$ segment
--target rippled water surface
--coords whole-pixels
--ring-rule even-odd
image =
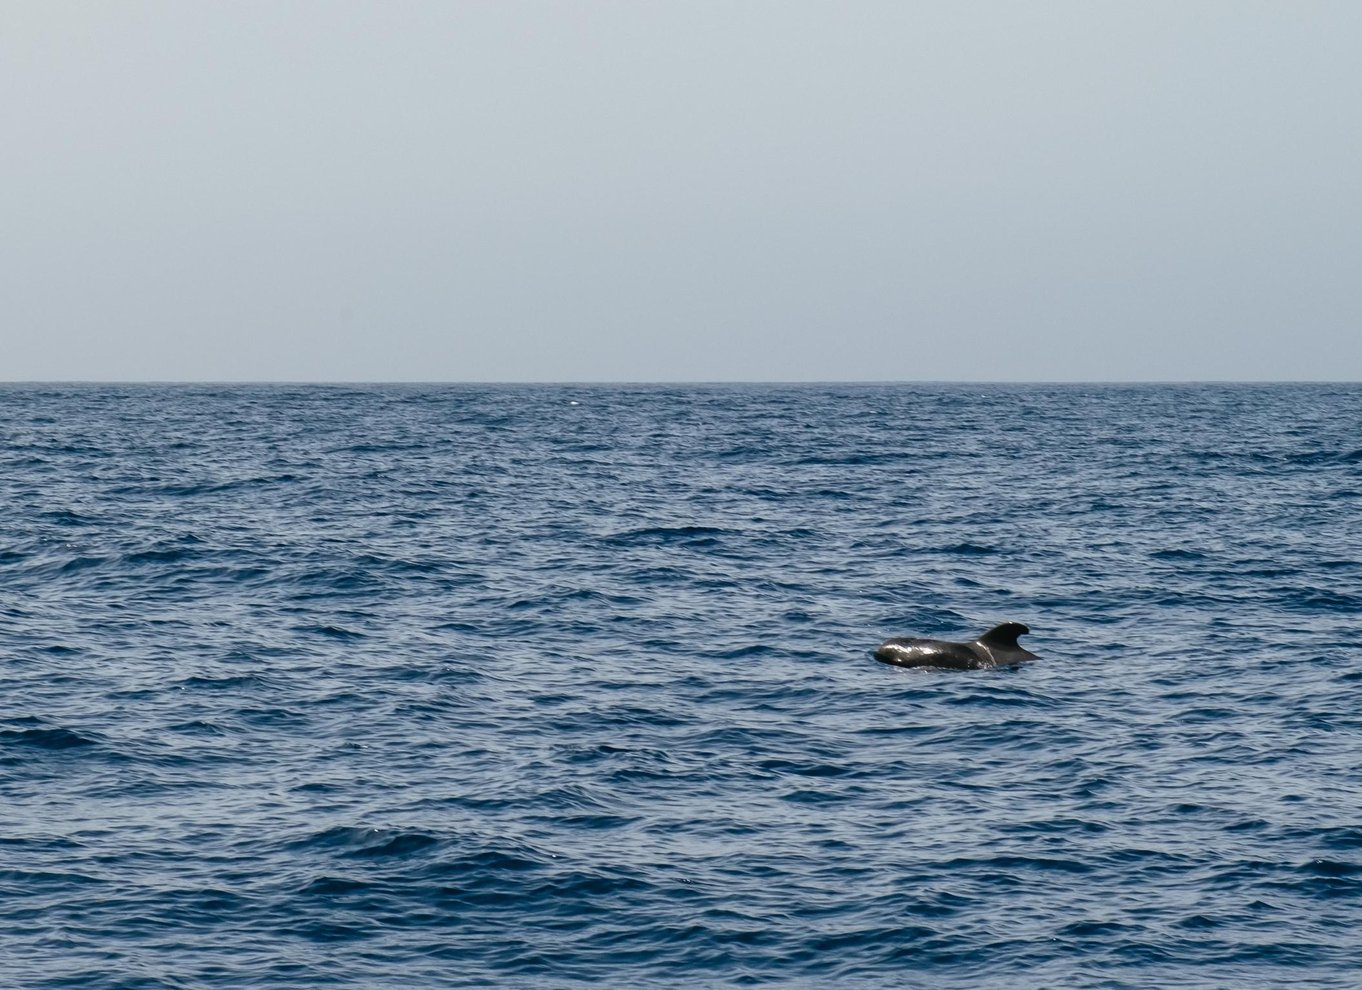
[[[25,988],[806,987],[1359,987],[1362,978],[1362,386],[568,386],[182,387],[0,386],[0,985]],[[875,663],[870,650],[891,634],[969,639],[1003,619],[1027,622],[1039,663],[988,672],[906,670]]]

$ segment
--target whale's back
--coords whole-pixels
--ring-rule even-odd
[[[904,667],[936,667],[952,669],[975,669],[984,665],[978,655],[966,644],[919,638],[904,637],[886,640],[875,650],[874,657],[881,662]]]

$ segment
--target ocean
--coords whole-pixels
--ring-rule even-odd
[[[1357,988],[1362,974],[1362,385],[0,385],[0,987],[22,989],[517,987]],[[1014,669],[947,671],[895,668],[871,657],[886,636],[971,639],[1001,621],[1025,622],[1037,661]]]

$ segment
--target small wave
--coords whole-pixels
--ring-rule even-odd
[[[716,656],[720,658],[733,660],[753,657],[777,655],[780,651],[768,644],[759,643],[741,646],[718,652]]]
[[[981,456],[970,452],[925,452],[916,451],[880,451],[845,454],[815,455],[807,456],[791,462],[794,466],[836,466],[847,467],[892,464],[908,461],[921,460],[933,460],[949,457],[955,458]]]
[[[792,804],[813,805],[822,805],[844,803],[855,798],[855,794],[822,789],[805,789],[792,790],[781,795],[781,800]]]
[[[108,563],[110,558],[101,556],[91,556],[80,555],[71,558],[62,563],[58,569],[60,573],[67,574],[91,569]]]
[[[345,858],[366,859],[408,855],[440,844],[439,838],[426,832],[373,828],[336,826],[291,843],[290,847],[297,850],[330,850]]]
[[[148,563],[172,563],[182,561],[194,555],[196,550],[188,547],[176,547],[174,548],[161,548],[144,550],[124,555],[122,559],[124,563],[132,566]]]
[[[99,522],[95,517],[80,514],[70,509],[61,509],[44,513],[40,516],[47,521],[63,526],[87,526]]]
[[[921,552],[947,554],[957,556],[989,556],[998,555],[1003,552],[997,548],[969,542],[962,542],[927,549]]]
[[[294,631],[318,636],[328,639],[344,641],[353,641],[367,638],[365,633],[332,624],[303,624],[292,627]]]
[[[650,527],[620,532],[606,537],[601,541],[607,545],[624,546],[678,546],[695,549],[717,546],[723,537],[732,535],[728,530],[702,526],[681,526],[677,527]]]
[[[374,884],[359,880],[339,877],[324,876],[314,879],[302,887],[299,892],[305,895],[316,895],[329,896],[368,891],[373,888]]]
[[[508,610],[517,611],[539,609],[555,604],[585,602],[623,608],[644,604],[644,600],[635,596],[604,593],[596,590],[583,588],[556,589],[545,594],[531,598],[518,599],[506,606]]]
[[[17,730],[0,730],[0,741],[9,742],[49,750],[63,750],[97,745],[95,740],[63,728],[47,729],[36,728]]]
[[[168,731],[191,735],[225,736],[230,733],[222,726],[215,723],[202,720],[193,720],[185,722],[177,723],[167,726]]]
[[[425,874],[434,877],[452,875],[479,878],[479,874],[521,874],[542,870],[547,863],[543,857],[526,852],[495,849],[486,849],[475,852],[462,854],[451,860],[436,861],[424,869]]]
[[[1312,876],[1331,878],[1348,878],[1362,875],[1362,864],[1351,862],[1319,858],[1310,861],[1302,867],[1302,872]]]
[[[1077,921],[1065,925],[1058,929],[1056,933],[1060,938],[1099,938],[1120,935],[1124,933],[1139,931],[1141,926],[1108,921],[1103,922],[1093,921]]]
[[[1292,455],[1286,458],[1288,462],[1307,466],[1327,464],[1349,464],[1362,463],[1362,448],[1352,450],[1314,451]]]
[[[590,831],[601,831],[622,828],[636,824],[640,819],[635,816],[629,816],[606,814],[583,813],[563,815],[558,818],[558,822],[567,827],[584,829]]]
[[[180,681],[178,685],[189,689],[212,690],[227,690],[241,688],[257,687],[266,683],[265,678],[252,674],[242,675],[210,676],[202,675],[193,675]]]
[[[1315,588],[1286,588],[1277,590],[1281,596],[1279,600],[1282,607],[1295,611],[1356,613],[1362,610],[1362,598],[1334,590],[1326,590]]]
[[[1319,841],[1328,848],[1337,849],[1362,849],[1362,826],[1339,826],[1318,830],[1315,834]]]
[[[228,494],[243,490],[264,487],[295,480],[292,475],[280,475],[224,480],[208,480],[197,482],[151,485],[124,486],[113,490],[113,494],[124,496],[144,497],[148,495],[165,496],[173,498],[193,498],[206,495]]]
[[[428,849],[439,844],[440,840],[435,836],[418,832],[405,832],[394,835],[383,842],[347,852],[343,855],[355,858],[375,858],[407,855]]]
[[[1182,549],[1167,549],[1151,552],[1150,558],[1161,560],[1179,561],[1202,560],[1206,558],[1205,554],[1198,551]]]

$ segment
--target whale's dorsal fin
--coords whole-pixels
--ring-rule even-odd
[[[989,630],[979,638],[978,643],[994,648],[1008,648],[1019,649],[1018,637],[1029,632],[1029,628],[1021,623],[1009,622],[997,626]]]

